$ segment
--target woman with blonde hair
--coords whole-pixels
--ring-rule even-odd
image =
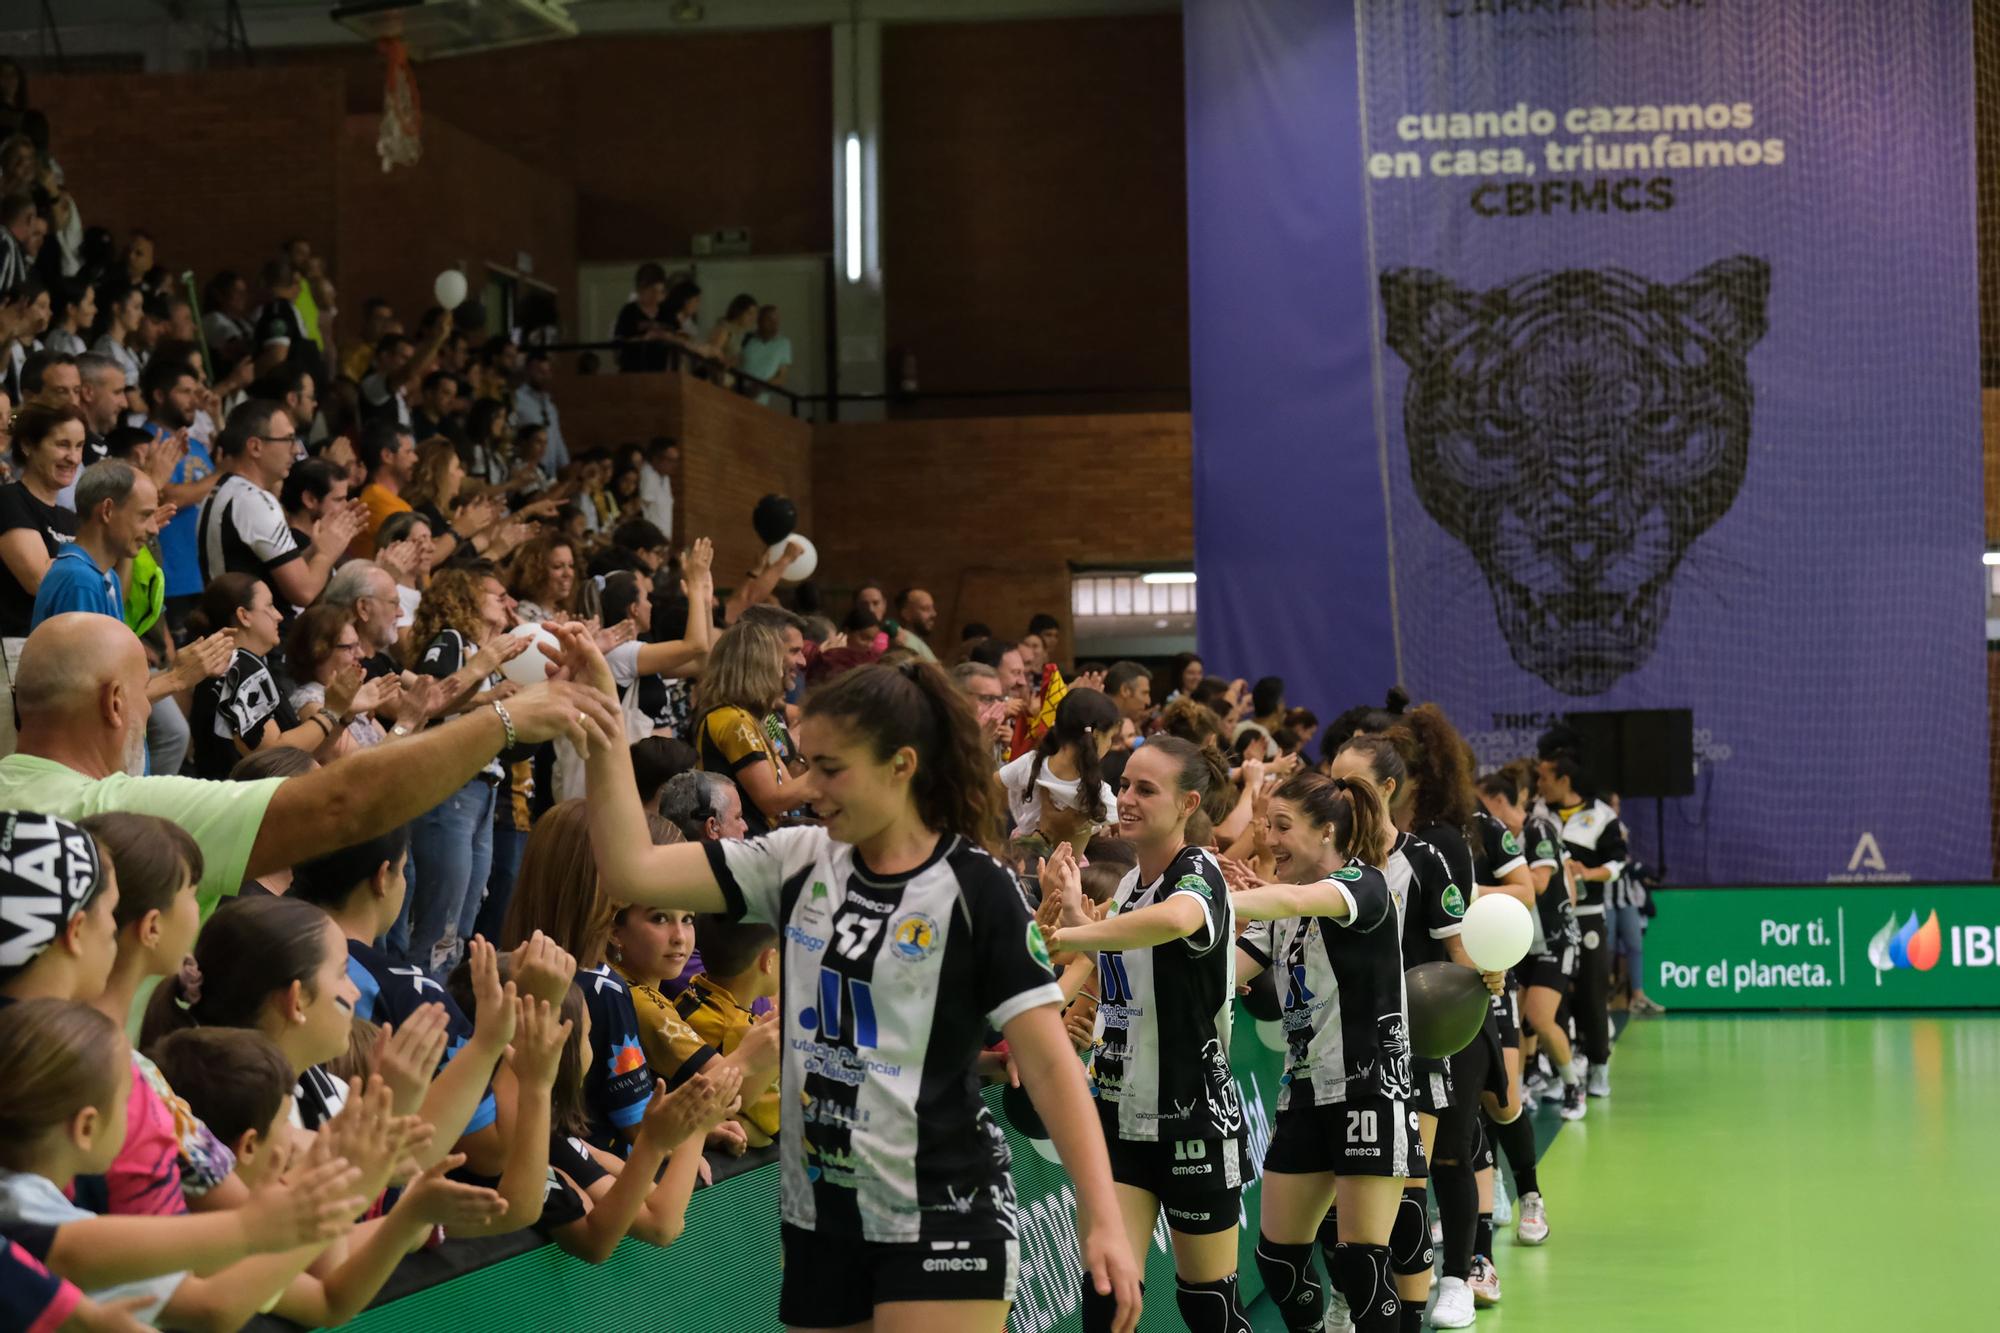
[[[768,720],[783,702],[787,673],[785,642],[782,631],[763,622],[745,620],[727,629],[712,646],[697,687],[698,713],[693,736],[703,770],[727,776],[737,785],[750,837],[769,831],[777,818],[800,803],[801,796],[786,785],[790,775],[778,757]]]
[[[509,531],[508,512],[500,498],[488,494],[460,502],[468,473],[453,442],[438,436],[420,445],[410,485],[401,494],[414,511],[428,521],[432,533],[434,566],[442,563],[468,541],[482,554],[497,560],[521,543],[526,531]]]

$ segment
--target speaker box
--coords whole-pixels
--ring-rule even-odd
[[[1694,794],[1694,764],[1692,711],[1684,709],[1571,712],[1565,719],[1577,736],[1587,780],[1601,789],[1618,792],[1623,798],[1670,798]]]

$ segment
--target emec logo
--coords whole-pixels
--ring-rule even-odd
[[[1913,910],[1904,924],[1899,925],[1894,915],[1873,937],[1868,947],[1868,958],[1876,970],[1878,986],[1883,971],[1909,969],[1927,972],[1937,965],[1941,953],[1942,937],[1937,915],[1934,909],[1921,925]]]

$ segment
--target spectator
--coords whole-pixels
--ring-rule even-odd
[[[622,521],[611,533],[611,549],[625,567],[634,569],[656,584],[655,604],[657,609],[657,586],[663,571],[668,570],[672,547],[667,536],[651,522],[643,518]]]
[[[77,357],[76,364],[79,377],[79,405],[84,415],[86,427],[86,457],[93,461],[106,456],[106,439],[117,428],[127,403],[127,384],[123,370],[114,359],[93,353],[86,353]]]
[[[1204,675],[1203,660],[1197,653],[1183,652],[1175,655],[1164,678],[1156,691],[1164,704],[1171,704],[1181,697],[1191,697]]]
[[[48,349],[79,357],[89,352],[85,334],[95,324],[97,313],[95,288],[83,277],[70,277],[65,279],[60,289],[62,308],[45,338]]]
[[[377,562],[390,572],[397,582],[400,624],[405,627],[410,624],[436,565],[432,532],[427,520],[413,511],[392,514],[383,524],[378,534]]]
[[[152,479],[120,460],[107,459],[84,470],[76,485],[78,525],[74,539],[57,550],[36,594],[31,619],[32,625],[63,612],[88,611],[124,619],[124,598],[117,567],[135,556],[157,530],[160,513]]]
[[[714,644],[697,688],[702,710],[695,723],[695,742],[704,770],[731,778],[740,792],[742,812],[752,837],[769,831],[782,814],[799,803],[799,795],[788,786],[789,773],[779,761],[763,721],[781,705],[788,671],[782,634],[767,624],[752,622],[729,627]]]
[[[756,330],[759,306],[754,296],[743,292],[732,299],[723,317],[708,334],[704,351],[729,365],[734,366],[740,362],[742,340]]]
[[[242,276],[234,270],[224,269],[213,275],[204,289],[205,312],[202,321],[202,328],[218,371],[235,365],[250,353],[257,330],[249,317],[248,286]]]
[[[335,755],[342,730],[337,719],[346,703],[316,709],[302,718],[279,689],[266,659],[279,642],[283,619],[265,582],[244,573],[223,573],[211,582],[189,625],[202,635],[232,630],[237,649],[225,674],[196,686],[190,720],[194,776],[223,780],[240,757],[275,744],[307,750],[324,763]]]
[[[22,365],[19,378],[24,400],[37,397],[58,399],[80,406],[80,378],[74,355],[45,349],[28,357]]]
[[[1043,661],[1061,664],[1064,656],[1061,649],[1062,633],[1060,623],[1055,617],[1047,613],[1037,613],[1030,617],[1027,634],[1039,639],[1043,654]]]
[[[399,962],[441,977],[449,972],[471,936],[491,867],[496,789],[507,777],[503,756],[497,756],[434,808],[418,815],[412,826],[413,867],[411,899],[389,940]],[[415,650],[411,664],[418,672],[444,683],[437,709],[440,717],[485,707],[504,683],[497,669],[528,646],[527,639],[508,636],[509,614],[498,583],[461,568],[446,567],[433,578],[416,613],[409,642]]]
[[[905,588],[898,593],[895,600],[895,613],[899,628],[896,638],[897,645],[911,650],[924,660],[935,662],[936,657],[927,640],[936,627],[937,617],[934,600],[929,592],[921,588]]]
[[[294,465],[286,476],[279,493],[279,498],[293,542],[302,552],[313,545],[313,530],[320,520],[348,503],[348,470],[325,456],[307,459]]]
[[[632,743],[632,758],[636,781],[642,803],[650,809],[656,806],[667,784],[682,774],[697,771],[698,755],[686,742],[668,736],[655,734]]]
[[[1032,751],[1011,761],[998,771],[1014,825],[1013,837],[1024,837],[1041,830],[1045,820],[1063,826],[1048,839],[1052,842],[1111,821],[1115,816],[1116,796],[1102,778],[1102,761],[1116,740],[1121,715],[1117,704],[1098,690],[1080,688],[1067,691],[1056,708],[1054,722]]]
[[[418,440],[427,442],[436,437],[445,437],[457,441],[464,433],[458,417],[460,406],[458,377],[449,371],[437,370],[425,376],[422,382],[419,406],[412,410],[410,424],[412,433]]]
[[[1008,707],[1009,696],[1001,685],[999,673],[992,667],[978,661],[964,661],[954,667],[951,672],[954,681],[972,702],[984,733],[994,748],[996,761],[1004,761],[1006,748],[1011,738],[1011,725]]]
[[[365,652],[350,609],[320,603],[306,608],[295,621],[286,641],[286,672],[296,683],[287,699],[293,711],[303,717],[315,708],[324,708],[343,726],[345,735],[336,739],[330,758],[381,743],[389,736],[374,712],[403,692],[400,675],[366,676],[361,662]],[[418,686],[413,695],[404,694],[404,708],[399,714],[399,735],[422,724],[418,714],[429,691]]]
[[[621,344],[617,356],[619,371],[627,373],[661,371],[666,370],[677,331],[674,323],[662,310],[668,291],[665,272],[658,263],[649,262],[640,265],[636,273],[634,298],[621,308],[614,323],[612,338]]]
[[[296,455],[301,462],[308,456],[304,438],[312,428],[319,411],[317,382],[310,371],[288,362],[250,384],[248,390],[249,398],[270,400],[283,408],[302,437]]]
[[[367,378],[373,369],[376,348],[383,338],[402,331],[392,304],[384,298],[376,296],[364,301],[359,341],[349,348],[341,362],[342,377],[358,384]]]
[[[36,211],[33,196],[25,192],[16,192],[0,197],[0,292],[12,289],[28,276],[32,265],[26,248]]]
[[[889,611],[884,585],[874,580],[866,580],[855,589],[853,596],[853,606],[857,609],[864,609],[875,618],[877,623],[887,622]]]
[[[667,781],[659,793],[657,804],[660,813],[677,827],[686,840],[692,842],[711,842],[748,836],[748,824],[744,817],[740,792],[736,784],[723,774],[697,770],[679,773]]]
[[[791,340],[781,332],[778,306],[765,304],[758,312],[755,332],[744,339],[741,356],[741,368],[744,374],[769,384],[784,386],[793,358]],[[761,405],[770,405],[772,395],[767,391],[759,391],[755,400]]]
[[[399,640],[399,602],[395,579],[377,563],[356,559],[341,566],[329,581],[322,600],[326,605],[349,610],[362,648],[361,659],[365,674],[371,678],[398,673],[398,665],[392,651]]]
[[[572,611],[576,585],[576,547],[570,539],[560,536],[542,536],[529,541],[517,551],[509,568],[508,591],[517,601],[517,615],[522,623],[535,624],[544,620],[565,618]]]
[[[135,285],[112,288],[100,304],[100,317],[104,329],[90,349],[114,361],[124,373],[127,384],[137,385],[140,381],[141,367],[138,353],[145,317],[143,292]],[[0,216],[4,216],[4,208],[0,208]]]
[[[199,382],[187,366],[162,358],[140,381],[149,415],[144,427],[155,441],[170,440],[177,451],[184,443],[185,451],[171,473],[160,499],[175,508],[175,516],[161,532],[160,547],[169,619],[177,625],[191,609],[203,590],[198,526],[200,508],[221,480],[207,445],[191,432]]]
[[[1318,731],[1320,723],[1315,713],[1305,707],[1292,707],[1287,710],[1284,717],[1284,725],[1296,735],[1301,750],[1308,746]]]
[[[391,422],[406,429],[412,426],[407,387],[415,378],[416,344],[398,331],[385,334],[375,345],[371,371],[358,382],[363,416],[370,422]]]
[[[1267,733],[1274,732],[1284,725],[1286,710],[1284,695],[1285,683],[1282,677],[1267,676],[1259,679],[1253,687],[1251,694],[1251,721]]]
[[[255,317],[255,373],[261,377],[288,363],[303,369],[319,378],[324,376],[324,361],[313,335],[304,323],[298,302],[304,291],[303,279],[288,260],[281,258],[266,262],[260,276],[270,298]]]
[[[411,507],[400,495],[413,476],[417,456],[414,437],[407,427],[378,420],[367,427],[357,445],[357,457],[368,479],[358,498],[367,506],[368,522],[352,541],[351,549],[355,555],[366,557],[376,554],[378,534],[384,522],[393,514],[410,512]]]
[[[549,392],[552,376],[552,365],[546,352],[538,349],[527,353],[524,365],[525,379],[515,393],[514,408],[517,431],[531,425],[543,427],[546,434],[545,447],[539,461],[544,474],[552,479],[559,476],[570,464],[570,455],[565,443],[560,422],[560,413]]]
[[[324,352],[333,345],[333,325],[337,311],[334,307],[335,291],[324,271],[323,260],[314,253],[310,242],[303,238],[290,238],[281,245],[281,253],[300,280],[299,291],[294,301],[300,323],[307,337],[322,354],[320,363],[324,365]]]
[[[652,523],[669,542],[673,529],[674,505],[673,474],[679,470],[680,454],[678,445],[671,437],[655,436],[648,443],[639,477],[639,493],[643,517]]]
[[[15,680],[24,641],[32,627],[35,598],[57,552],[75,539],[78,528],[78,514],[56,505],[57,494],[75,481],[80,469],[84,431],[82,416],[73,405],[31,402],[24,406],[13,420],[12,459],[18,480],[0,488],[0,685]],[[6,698],[0,696],[0,755],[11,751],[14,734],[14,709]]]
[[[1151,711],[1151,679],[1149,670],[1137,662],[1126,660],[1116,663],[1105,672],[1103,690],[1117,704],[1122,717],[1136,724],[1141,724]]]
[[[510,426],[510,407],[506,401],[483,396],[473,403],[466,414],[464,460],[468,476],[482,487],[518,489],[509,485],[516,480],[511,471],[509,430]]]
[[[696,917],[696,941],[703,956],[703,967],[675,1002],[677,1014],[703,1042],[727,1056],[740,1047],[756,1020],[752,1006],[774,1001],[778,993],[780,954],[778,929],[773,925],[741,921],[720,912]],[[779,1090],[774,1085],[755,1098],[747,1098],[737,1116],[754,1148],[765,1146],[777,1139],[780,1115]]]
[[[224,573],[243,573],[266,582],[288,606],[305,607],[319,597],[335,564],[363,523],[354,505],[342,504],[323,514],[314,527],[311,546],[300,549],[293,537],[279,493],[294,463],[299,438],[296,425],[283,408],[270,401],[250,399],[236,408],[217,443],[222,462],[221,480],[200,507],[200,570],[205,585]]]
[[[468,475],[456,448],[449,439],[433,438],[419,448],[412,476],[403,497],[428,523],[432,533],[434,565],[443,563],[461,550],[478,549],[480,553],[496,559],[508,554],[510,537],[525,536],[526,527],[501,529],[496,526],[507,514],[503,498],[486,496],[460,503]]]

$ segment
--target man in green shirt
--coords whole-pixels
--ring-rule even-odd
[[[0,760],[0,810],[25,810],[73,819],[114,809],[157,815],[181,824],[201,845],[207,867],[198,891],[204,917],[248,880],[380,835],[446,800],[510,743],[535,744],[563,734],[584,748],[583,718],[593,716],[608,734],[623,734],[617,703],[589,688],[558,681],[538,685],[413,736],[369,748],[299,777],[239,783],[164,776],[140,778],[147,716],[147,661],[139,641],[121,621],[102,615],[69,612],[37,625],[22,650],[14,694],[21,721],[18,752]]]

